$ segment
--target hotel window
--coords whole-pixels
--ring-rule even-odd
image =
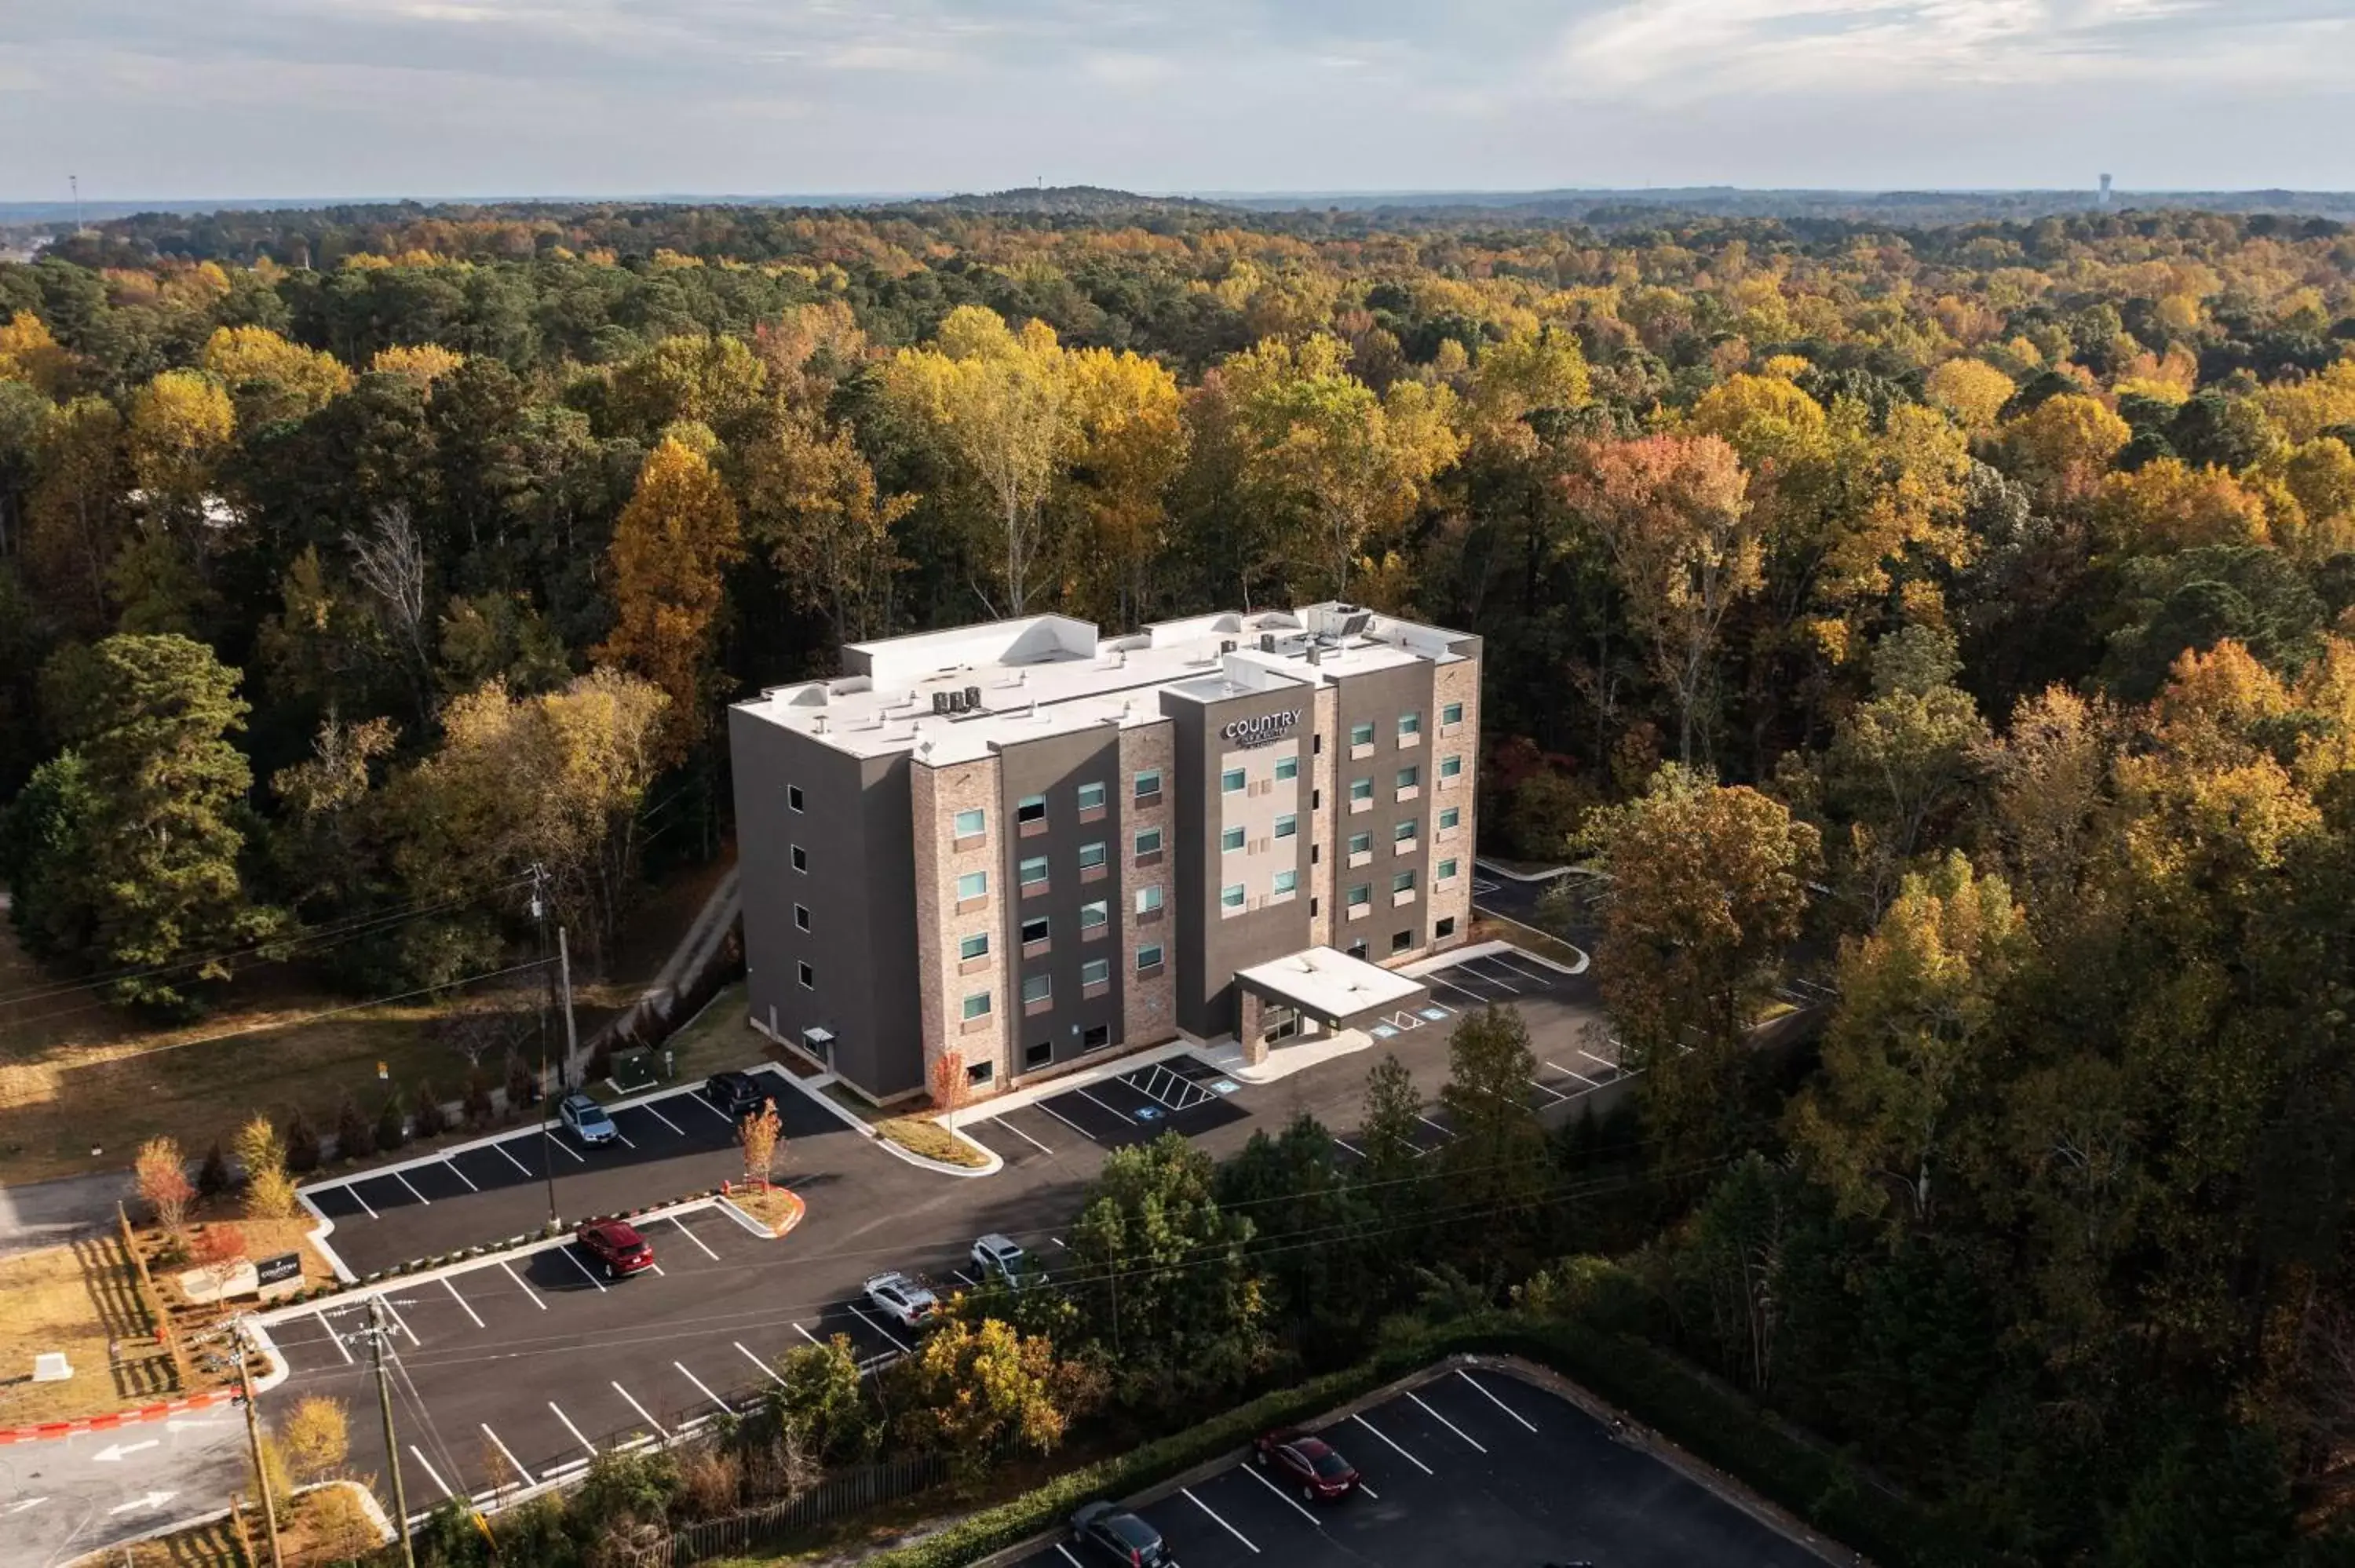
[[[1025,919],[1020,926],[1020,938],[1026,948],[1031,944],[1046,942],[1050,938],[1050,927],[1049,917],[1042,916]]]
[[[1460,755],[1452,755],[1442,758],[1439,768],[1439,776],[1443,779],[1453,779],[1460,776],[1462,769],[1462,759]]]
[[[1421,732],[1420,712],[1410,712],[1401,715],[1398,720],[1398,734],[1401,737],[1418,736]]]
[[[1231,853],[1241,851],[1244,848],[1246,836],[1244,828],[1238,826],[1223,830],[1221,836],[1221,853]]]
[[[1076,794],[1076,802],[1079,810],[1082,811],[1103,809],[1105,803],[1105,786],[1100,782],[1079,785]]]
[[[799,983],[805,989],[815,989],[815,975],[813,967],[806,962],[797,964],[797,976]]]
[[[1223,909],[1236,910],[1243,907],[1245,901],[1245,889],[1242,884],[1226,885],[1220,891],[1220,903]]]
[[[1024,978],[1021,986],[1021,998],[1026,1006],[1051,1001],[1052,990],[1052,977],[1048,975],[1036,975]]]
[[[1279,839],[1291,837],[1296,834],[1296,814],[1286,814],[1276,817],[1273,831],[1273,837]]]
[[[1433,928],[1434,939],[1444,939],[1455,935],[1455,917],[1450,916],[1437,920]]]
[[[1162,790],[1162,775],[1160,769],[1145,769],[1135,774],[1134,795],[1138,803],[1149,803],[1158,800]]]
[[[1044,821],[1047,816],[1048,808],[1046,797],[1042,795],[1033,795],[1023,798],[1018,804],[1017,818],[1018,823],[1027,825]]]
[[[789,810],[796,813],[805,811],[805,800],[802,789],[797,786],[789,785],[787,790]]]
[[[960,960],[968,961],[986,957],[989,951],[990,938],[988,933],[979,933],[961,938],[959,945]]]
[[[1107,862],[1108,846],[1105,842],[1098,841],[1081,845],[1078,857],[1079,864],[1082,872],[1103,867]]]
[[[1135,836],[1135,853],[1139,858],[1150,854],[1157,854],[1163,847],[1163,831],[1157,827],[1138,830]]]
[[[1371,832],[1359,832],[1350,836],[1347,842],[1347,852],[1352,856],[1363,854],[1371,855]]]
[[[1461,723],[1463,719],[1464,708],[1462,702],[1444,704],[1442,712],[1442,722],[1444,726],[1454,726]]]
[[[1374,743],[1375,725],[1369,721],[1353,725],[1350,730],[1349,740],[1352,747],[1370,746]]]
[[[1392,881],[1393,894],[1412,891],[1415,885],[1416,874],[1412,869],[1394,874]]]
[[[797,928],[805,932],[810,931],[812,927],[810,912],[806,906],[797,904],[794,906],[794,922]]]
[[[957,811],[954,820],[954,836],[961,840],[983,835],[986,832],[986,812],[979,808]]]
[[[967,1021],[986,1017],[991,1012],[991,993],[986,991],[966,995],[963,1000],[963,1018]]]
[[[1098,1024],[1086,1027],[1082,1035],[1083,1052],[1091,1052],[1105,1048],[1111,1044],[1110,1024]]]
[[[974,1063],[967,1069],[966,1075],[969,1085],[978,1086],[989,1084],[994,1075],[994,1064],[986,1061]]]
[[[1085,905],[1080,909],[1079,925],[1083,933],[1103,928],[1108,925],[1109,914],[1108,901],[1099,900]]]
[[[1457,874],[1458,861],[1453,858],[1439,861],[1435,874],[1439,880],[1445,881],[1454,878]]]
[[[1018,865],[1018,882],[1025,888],[1046,885],[1049,879],[1049,862],[1046,856],[1023,859]]]
[[[1147,944],[1138,948],[1135,965],[1139,972],[1148,971],[1158,968],[1163,961],[1164,949],[1160,944]]]
[[[1239,792],[1244,789],[1246,782],[1245,771],[1241,768],[1231,768],[1221,773],[1221,790],[1225,793]]]
[[[1417,838],[1418,825],[1414,820],[1408,820],[1395,824],[1393,836],[1394,843],[1412,842]]]
[[[1298,772],[1298,758],[1295,756],[1286,756],[1277,759],[1274,765],[1273,777],[1279,780],[1289,780],[1296,779]]]
[[[1089,959],[1081,966],[1081,978],[1084,988],[1107,984],[1110,977],[1110,960],[1105,959]]]
[[[1396,789],[1401,791],[1416,789],[1419,784],[1419,768],[1406,768],[1399,770],[1396,776]]]
[[[1452,830],[1457,827],[1460,821],[1460,808],[1449,807],[1440,811],[1437,820],[1437,827],[1443,830]]]
[[[987,891],[987,872],[977,871],[961,874],[957,881],[957,896],[960,903],[986,897]]]
[[[1144,915],[1158,911],[1163,906],[1163,891],[1160,885],[1156,884],[1138,888],[1135,896],[1135,906],[1137,914]]]
[[[1365,907],[1370,904],[1370,885],[1361,884],[1349,886],[1347,895],[1347,906],[1352,909]]]
[[[790,846],[790,863],[795,872],[806,874],[807,870],[807,856],[803,847],[796,844]]]
[[[1296,889],[1298,874],[1296,870],[1285,870],[1275,873],[1273,880],[1272,892],[1279,895],[1294,893]]]
[[[1351,780],[1349,787],[1349,799],[1353,805],[1360,801],[1370,803],[1373,797],[1373,782],[1370,778]]]
[[[1403,930],[1394,933],[1391,946],[1391,951],[1394,954],[1404,952],[1412,947],[1412,930]]]
[[[1052,1041],[1039,1041],[1025,1046],[1025,1067],[1034,1069],[1048,1065],[1052,1059]]]

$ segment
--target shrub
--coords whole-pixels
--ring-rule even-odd
[[[487,1128],[496,1119],[496,1111],[489,1086],[480,1074],[471,1075],[463,1104],[463,1112],[467,1127],[477,1129]]]
[[[229,1189],[231,1182],[228,1165],[221,1144],[217,1139],[209,1148],[197,1177],[197,1187],[199,1193],[208,1198],[217,1197]]]
[[[288,1121],[279,1162],[284,1171],[298,1174],[311,1173],[320,1166],[322,1156],[320,1140],[299,1107]],[[249,1155],[247,1163],[250,1179],[253,1170],[253,1162]]]
[[[506,1083],[507,1112],[510,1119],[523,1115],[538,1099],[538,1084],[534,1074],[519,1056],[510,1054],[506,1063]]]
[[[155,1222],[176,1242],[185,1235],[187,1208],[197,1193],[186,1172],[184,1157],[175,1139],[160,1136],[141,1145],[134,1159],[135,1187],[153,1211]]]
[[[396,1089],[388,1098],[379,1114],[375,1128],[375,1138],[378,1148],[385,1151],[398,1150],[409,1141],[408,1124],[400,1095]]]
[[[415,1136],[421,1139],[432,1139],[448,1129],[448,1118],[430,1080],[421,1080],[416,1088],[416,1109],[412,1118]]]

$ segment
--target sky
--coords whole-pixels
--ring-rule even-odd
[[[2355,188],[2355,0],[0,0],[0,201],[64,199],[69,173],[96,199],[906,193],[1088,184],[1153,192],[1489,190],[1696,185],[1852,188],[2087,187],[2106,170],[2123,189]]]

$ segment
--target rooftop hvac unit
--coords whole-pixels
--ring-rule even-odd
[[[1307,662],[1311,665],[1320,665],[1322,662],[1322,649],[1320,645],[1312,641],[1306,649]]]
[[[936,691],[931,694],[932,710],[936,715],[945,714],[951,711],[952,693]]]
[[[945,694],[947,700],[947,709],[952,715],[960,714],[965,711],[967,705],[962,691],[953,691]]]
[[[1220,650],[1222,654],[1234,652],[1237,649],[1237,643],[1233,639],[1221,640]]]
[[[1260,636],[1260,648],[1263,652],[1272,653],[1276,651],[1276,636],[1271,632],[1263,632]]]
[[[1373,618],[1371,611],[1354,611],[1344,618],[1339,628],[1339,634],[1343,636],[1352,636],[1363,633],[1370,624]]]
[[[967,685],[964,693],[966,707],[977,710],[982,706],[982,688],[977,685]]]

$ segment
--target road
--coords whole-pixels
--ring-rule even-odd
[[[231,1490],[247,1485],[246,1449],[240,1412],[221,1406],[179,1417],[65,1438],[0,1446],[0,1563],[49,1566],[176,1520],[226,1509]]]

